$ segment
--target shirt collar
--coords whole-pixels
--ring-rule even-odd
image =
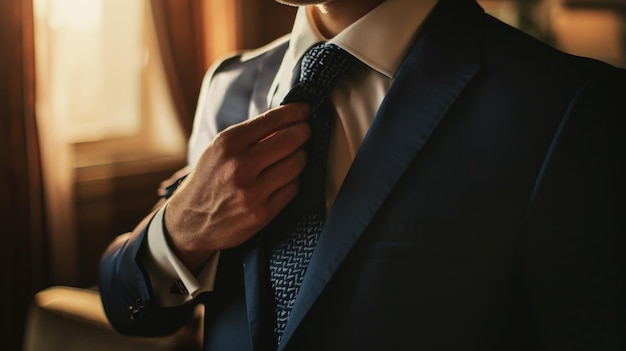
[[[349,52],[365,64],[389,78],[393,78],[409,49],[425,19],[435,5],[438,0],[386,0],[367,14],[352,24],[333,38],[327,40],[319,32],[308,14],[307,7],[300,7],[297,12],[290,38],[290,45],[286,55],[290,56],[287,60],[295,64],[308,48],[321,41],[326,41],[337,45]]]

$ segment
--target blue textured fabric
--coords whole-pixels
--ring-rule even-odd
[[[298,200],[301,205],[298,219],[292,231],[278,242],[271,251],[270,260],[270,279],[276,302],[276,322],[273,333],[279,344],[309,261],[312,255],[325,219],[325,184],[326,166],[333,114],[332,106],[326,97],[345,72],[358,60],[336,45],[322,43],[314,46],[307,51],[301,60],[299,81],[286,96],[282,104],[293,102],[309,102],[313,108],[310,120],[312,135],[308,145],[308,162],[301,176],[301,188]]]

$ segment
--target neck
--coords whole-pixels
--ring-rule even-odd
[[[309,9],[311,17],[321,34],[326,38],[332,38],[344,29],[386,0],[342,0],[340,1],[329,1],[319,5],[311,6]]]

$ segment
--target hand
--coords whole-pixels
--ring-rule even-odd
[[[217,135],[213,142],[205,149],[195,168],[170,199],[165,212],[165,225],[171,245],[174,251],[191,272],[197,272],[215,252],[240,245],[256,234],[272,220],[297,194],[299,187],[298,177],[306,164],[306,154],[302,147],[310,136],[310,129],[306,121],[311,110],[306,104],[288,104],[266,112],[260,116],[230,127]]]

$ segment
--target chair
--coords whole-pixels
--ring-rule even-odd
[[[194,316],[188,323],[176,333],[166,337],[150,338],[125,336],[116,332],[108,322],[103,309],[97,289],[86,289],[63,286],[54,286],[43,290],[35,295],[27,318],[23,351],[102,351],[106,350],[125,351],[150,350],[159,351],[195,351],[201,349],[202,341],[202,311],[200,306]]]

